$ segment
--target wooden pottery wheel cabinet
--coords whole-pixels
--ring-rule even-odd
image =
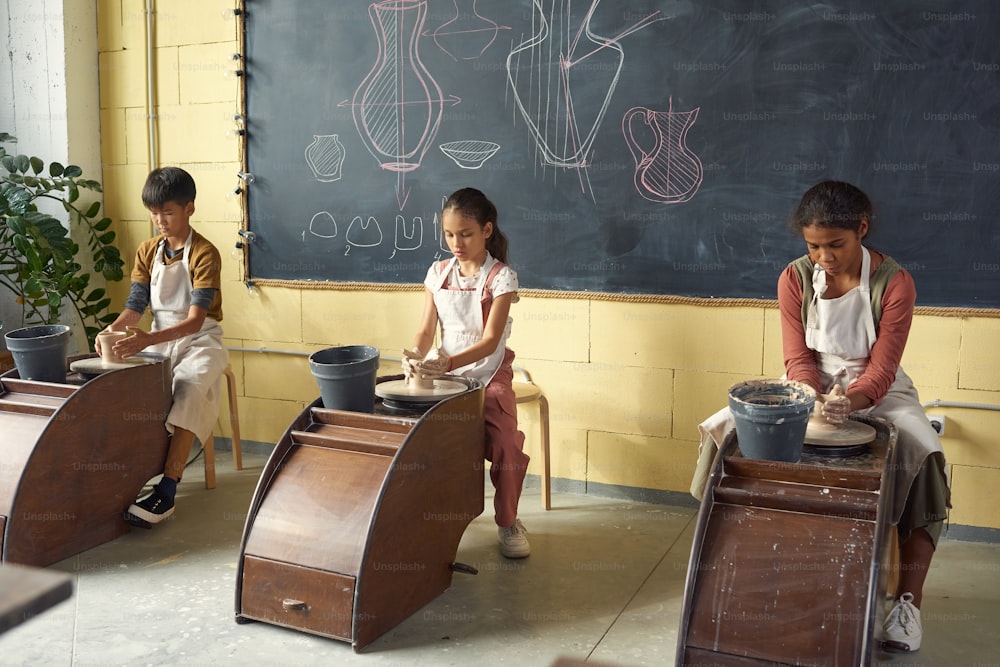
[[[161,472],[170,436],[163,425],[172,401],[170,367],[164,357],[148,357],[149,363],[126,366],[90,377],[68,372],[65,381],[56,383],[21,380],[15,369],[0,374],[0,539],[3,561],[43,567],[118,537],[130,529],[122,516],[148,480]],[[84,355],[70,360],[89,359],[96,355]]]
[[[467,525],[484,510],[483,388],[478,382],[466,380],[468,389],[417,414],[394,414],[378,398],[374,414],[325,409],[319,399],[300,414],[277,444],[263,470],[249,510],[240,551],[235,606],[237,623],[257,620],[350,642],[356,651],[362,649],[450,587],[458,545]]]
[[[881,419],[859,417],[877,431],[865,454],[840,458],[805,452],[799,464],[742,458],[734,431],[717,454],[701,505],[688,570],[677,650],[677,665],[713,664],[742,666],[771,665],[868,665],[879,642],[890,562],[890,513],[896,440],[896,427]]]

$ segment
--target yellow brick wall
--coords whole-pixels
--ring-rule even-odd
[[[528,369],[550,400],[553,476],[583,482],[686,493],[696,456],[697,423],[723,405],[729,385],[750,377],[778,377],[782,372],[779,321],[774,308],[727,308],[582,299],[525,297],[513,308],[515,363]],[[194,225],[221,249],[224,260],[224,325],[229,346],[307,352],[334,345],[366,343],[394,357],[409,343],[423,306],[420,292],[357,292],[265,287],[254,297],[244,288],[239,261],[230,258],[242,213],[237,202],[224,196],[234,188],[240,164],[238,143],[226,134],[238,109],[237,79],[224,76],[238,47],[235,20],[223,17],[223,3],[175,0],[159,3],[152,37],[155,57],[156,134],[160,165],[176,164],[193,172],[199,189]],[[99,8],[102,146],[106,210],[122,240],[123,254],[128,258],[151,230],[138,194],[150,164],[147,135],[145,19],[142,0],[100,0]],[[920,390],[922,398],[1000,405],[1000,319],[917,316],[903,363]],[[246,440],[274,443],[304,406],[319,394],[304,356],[234,352],[231,359],[237,377],[242,434]],[[992,437],[1000,431],[1000,413],[939,406],[932,411],[948,418],[944,443],[954,482],[954,524],[1000,528],[1000,516],[984,502],[1000,484],[1000,451]],[[526,407],[520,411],[533,475],[539,472],[537,411]],[[121,284],[113,291],[120,304],[128,290]],[[218,432],[229,435],[223,415]]]

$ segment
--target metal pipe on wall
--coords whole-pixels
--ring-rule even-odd
[[[158,166],[158,157],[157,153],[154,102],[154,61],[153,26],[154,0],[146,0],[145,4],[146,22],[146,44],[147,74],[146,78],[147,90],[146,102],[147,106],[147,127],[148,133],[149,167],[150,172]]]
[[[925,409],[929,407],[950,407],[957,408],[980,409],[1000,411],[1000,405],[971,403],[967,402],[945,401],[939,399],[935,399],[931,401],[922,403],[922,407]]]

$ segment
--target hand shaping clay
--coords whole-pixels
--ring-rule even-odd
[[[875,428],[862,422],[851,420],[846,420],[840,424],[831,424],[821,413],[822,404],[818,402],[808,423],[804,440],[805,444],[827,446],[850,446],[868,443],[875,439],[876,432]]]

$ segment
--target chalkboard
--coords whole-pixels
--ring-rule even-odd
[[[794,3],[783,0],[614,1],[571,0],[253,0],[245,13],[247,165],[255,180],[248,188],[248,227],[257,237],[249,252],[250,278],[341,282],[420,283],[431,260],[449,255],[436,230],[442,198],[462,186],[482,189],[499,207],[499,226],[510,239],[510,259],[524,289],[774,299],[777,274],[806,248],[786,223],[800,196],[813,184],[828,177],[855,182],[872,197],[876,210],[869,244],[895,257],[916,279],[919,305],[1000,308],[1000,148],[1000,4],[991,0]]]

